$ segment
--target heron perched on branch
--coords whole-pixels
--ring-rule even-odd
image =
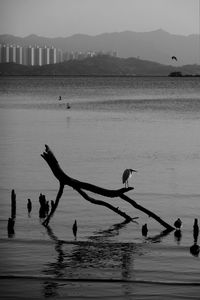
[[[122,183],[125,184],[125,187],[128,187],[128,179],[131,178],[132,174],[133,176],[133,172],[138,172],[135,170],[131,169],[127,169],[123,172],[122,179]]]

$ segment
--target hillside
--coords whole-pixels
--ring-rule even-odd
[[[82,34],[78,34],[68,37],[49,38],[33,35],[28,36],[23,38],[10,35],[0,35],[0,44],[12,44],[24,46],[34,45],[45,46],[52,46],[63,50],[63,52],[78,51],[86,52],[89,51],[117,51],[119,57],[123,58],[134,57],[140,57],[140,59],[154,61],[163,64],[172,64],[177,65],[194,64],[199,63],[199,37],[197,34],[187,36],[171,34],[161,29],[149,32],[140,32],[126,31],[122,32],[106,33],[94,36],[91,36]],[[178,58],[178,62],[170,61],[173,54]]]
[[[188,65],[180,67],[174,67],[170,65],[166,66],[155,62],[133,58],[117,58],[103,55],[91,58],[87,58],[83,60],[73,60],[57,64],[40,66],[27,66],[19,65],[12,63],[8,63],[0,64],[0,74],[3,75],[70,75],[77,75],[100,76],[112,75],[119,76],[146,76],[168,76],[172,72],[182,72],[183,75],[190,74],[200,74],[200,66],[194,65]]]

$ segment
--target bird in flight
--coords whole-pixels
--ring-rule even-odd
[[[172,56],[171,58],[172,60],[176,60],[177,62],[177,57],[176,56]]]
[[[136,170],[130,169],[125,169],[124,173],[123,171],[122,179],[122,183],[125,184],[125,188],[128,187],[128,179],[131,178],[132,174],[133,176],[133,172],[138,172]]]

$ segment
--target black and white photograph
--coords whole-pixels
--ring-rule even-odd
[[[60,299],[84,300],[200,300],[200,242],[199,238],[200,206],[200,0],[0,0],[0,300],[55,300]]]

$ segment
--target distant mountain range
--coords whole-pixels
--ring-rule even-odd
[[[176,66],[178,65],[195,64],[199,63],[200,56],[199,51],[199,36],[196,34],[185,36],[171,34],[161,29],[149,32],[138,32],[126,31],[122,32],[106,33],[94,36],[91,36],[83,34],[78,34],[68,37],[49,38],[33,35],[28,36],[23,38],[10,35],[0,35],[0,44],[14,44],[24,46],[34,45],[45,46],[54,46],[55,48],[59,48],[63,50],[63,52],[80,51],[84,52],[91,51],[117,51],[119,57],[124,58],[133,57],[156,62],[162,64]],[[177,62],[171,59],[172,56],[176,56],[178,60]]]
[[[59,75],[76,76],[135,76],[167,76],[172,73],[176,75],[179,71],[183,75],[200,75],[200,65],[189,65],[181,66],[177,67],[169,65],[165,65],[150,61],[140,59],[136,58],[122,58],[114,57],[106,55],[97,56],[83,59],[84,60],[72,60],[61,63],[48,65],[38,66],[28,66],[20,65],[13,63],[4,63],[0,64],[0,75],[51,75],[55,76]]]

